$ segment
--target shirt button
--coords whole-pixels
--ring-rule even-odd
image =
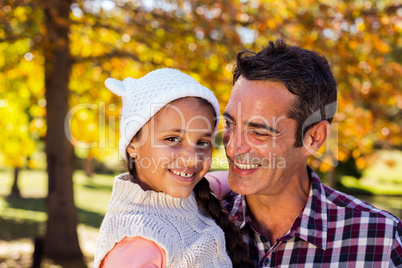
[[[263,262],[265,266],[268,265],[270,260],[268,259],[270,258],[265,258]]]

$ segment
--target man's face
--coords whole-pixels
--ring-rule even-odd
[[[223,138],[229,163],[229,186],[234,192],[245,195],[273,195],[281,193],[290,185],[295,176],[294,171],[305,165],[305,157],[303,148],[294,148],[297,121],[287,117],[289,110],[296,100],[296,96],[291,94],[281,82],[250,81],[240,76],[234,86],[227,106],[223,116],[226,120]]]

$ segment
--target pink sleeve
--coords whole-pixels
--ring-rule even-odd
[[[108,253],[102,261],[100,268],[113,268],[117,267],[122,268],[166,268],[166,256],[165,251],[152,241],[141,237],[135,236],[137,237],[126,237],[115,245]]]
[[[205,176],[205,178],[209,181],[210,187],[212,191],[217,197],[221,199],[231,192],[228,183],[228,171],[211,171],[213,172],[208,172]]]

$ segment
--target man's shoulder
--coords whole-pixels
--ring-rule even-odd
[[[401,224],[401,220],[397,217],[388,211],[377,208],[371,204],[367,202],[355,197],[331,188],[327,186],[323,185],[325,191],[327,206],[329,210],[329,221],[332,218],[336,218],[338,221],[340,216],[348,218],[363,218],[368,219],[370,223],[374,221],[378,222],[382,222],[396,226]]]

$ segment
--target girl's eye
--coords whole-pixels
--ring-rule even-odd
[[[164,140],[166,140],[173,143],[179,143],[181,141],[180,137],[169,137]]]
[[[211,142],[207,141],[200,141],[199,143],[198,141],[197,147],[202,148],[208,148],[212,147]]]

